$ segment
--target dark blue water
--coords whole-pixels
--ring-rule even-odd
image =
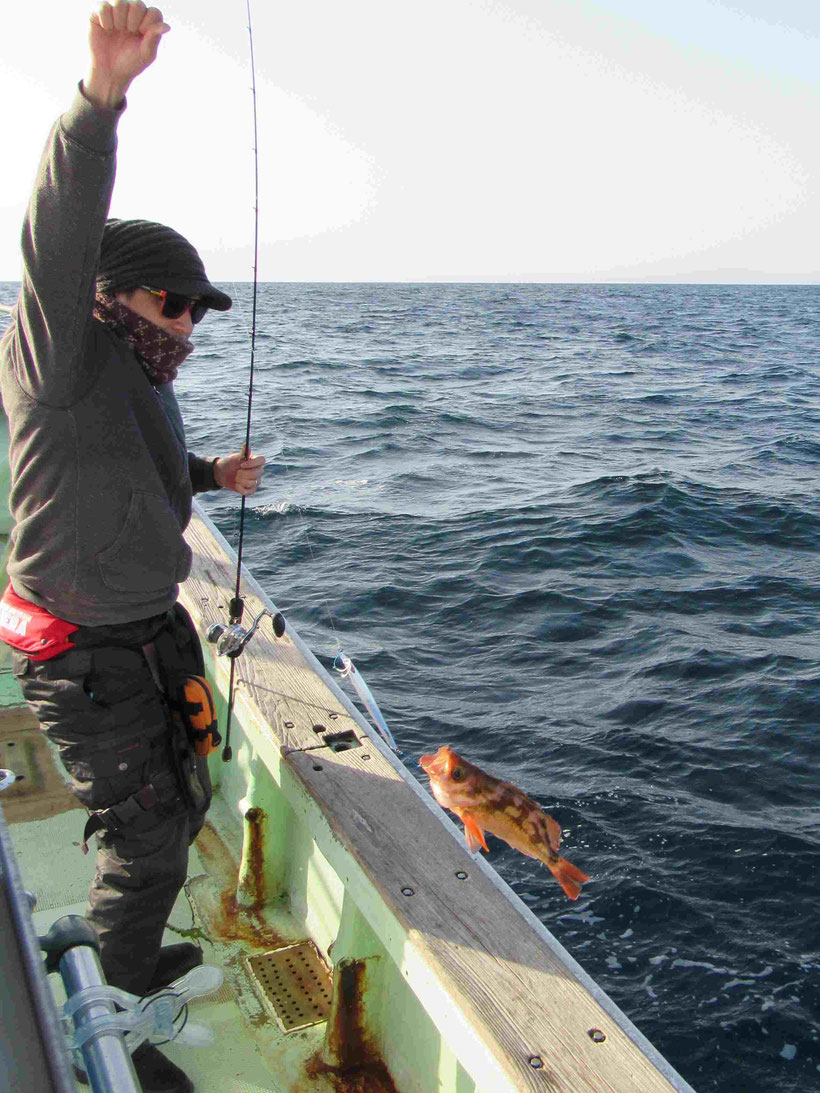
[[[754,286],[268,285],[260,289],[253,446],[270,458],[265,484],[250,507],[245,560],[313,649],[329,663],[340,643],[361,667],[415,775],[418,756],[446,743],[538,799],[565,826],[565,855],[593,876],[577,904],[569,903],[544,867],[491,839],[491,861],[522,898],[700,1093],[797,1093],[820,1089],[820,876],[818,590],[820,422],[820,288]],[[234,286],[238,306],[196,329],[198,348],[177,385],[193,450],[212,455],[238,448],[244,436],[250,289]],[[232,543],[238,526],[234,499],[213,494],[204,505]]]

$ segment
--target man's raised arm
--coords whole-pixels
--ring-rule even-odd
[[[86,340],[90,327],[100,246],[111,200],[115,174],[116,130],[128,87],[156,58],[160,37],[169,29],[157,8],[148,9],[140,0],[121,0],[113,6],[105,2],[90,19],[90,69],[70,109],[57,121],[46,145],[22,230],[23,277],[17,319],[15,365],[18,382],[31,396],[55,406],[69,406],[82,394],[89,377],[84,376]]]

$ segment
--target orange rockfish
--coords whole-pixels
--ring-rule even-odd
[[[524,854],[537,859],[547,865],[569,898],[575,900],[589,877],[558,854],[561,835],[561,826],[535,802],[513,785],[495,778],[459,756],[448,746],[442,746],[435,755],[422,756],[419,763],[429,777],[433,794],[440,805],[451,810],[463,822],[469,850],[488,849],[483,832],[488,831]]]

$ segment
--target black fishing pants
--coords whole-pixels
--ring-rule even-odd
[[[167,919],[187,875],[188,848],[202,827],[212,792],[206,762],[195,757],[182,724],[172,714],[160,685],[166,660],[188,659],[195,673],[202,656],[197,637],[184,610],[178,604],[169,615],[122,626],[86,628],[80,632],[84,645],[39,663],[15,652],[15,670],[26,699],[47,735],[57,745],[74,792],[90,813],[83,840],[96,831],[98,839],[97,865],[86,914],[100,936],[102,967],[109,983],[139,996],[145,993],[153,976]]]

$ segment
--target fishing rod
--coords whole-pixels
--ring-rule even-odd
[[[240,591],[247,497],[242,493],[241,500],[234,595],[229,604],[229,622],[227,626],[220,623],[212,624],[207,633],[207,640],[217,645],[217,654],[230,658],[230,668],[225,736],[222,759],[227,764],[232,758],[230,735],[235,689],[235,674],[236,660],[254,634],[262,618],[267,615],[272,619],[274,633],[277,638],[284,635],[286,627],[284,617],[279,613],[274,614],[266,609],[259,613],[248,629],[241,626],[245,604]],[[258,287],[259,213],[258,118],[254,49],[250,0],[246,0],[250,55],[251,87],[253,107],[254,197],[254,220],[252,314],[250,336],[250,363],[245,438],[241,451],[242,461],[248,460],[250,448],[253,401]]]
[[[244,601],[240,593],[241,571],[246,512],[246,494],[241,497],[236,574],[234,593],[229,605],[229,621],[227,626],[221,623],[212,624],[207,633],[207,641],[217,646],[217,654],[230,658],[227,716],[222,761],[228,764],[232,757],[230,735],[235,689],[235,674],[236,660],[255,633],[263,617],[271,617],[274,634],[278,639],[285,634],[286,624],[283,615],[263,608],[248,629],[242,626]],[[246,0],[248,26],[253,108],[254,194],[254,230],[252,308],[250,334],[250,362],[245,441],[241,451],[243,461],[249,457],[253,399],[258,290],[259,211],[258,120],[254,50],[250,0]],[[341,676],[350,681],[372,718],[382,739],[397,753],[398,748],[372,693],[351,660],[340,648],[334,666]],[[331,613],[331,624],[335,632]]]

